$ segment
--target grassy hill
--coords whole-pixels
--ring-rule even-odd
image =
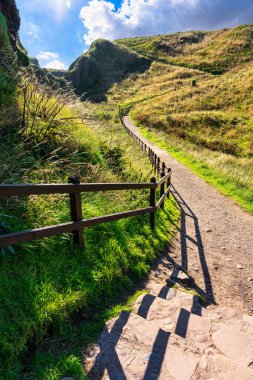
[[[162,146],[202,177],[219,188],[222,192],[231,196],[244,208],[252,212],[252,190],[253,118],[253,110],[252,105],[253,95],[253,48],[252,41],[253,25],[245,25],[229,30],[224,30],[217,32],[195,32],[181,33],[165,36],[136,38],[115,41],[119,44],[153,59],[150,69],[139,75],[132,75],[122,82],[115,85],[109,92],[109,98],[112,103],[119,102],[125,110],[131,109],[130,116],[142,130],[145,135]]]
[[[233,67],[251,61],[253,57],[252,43],[253,39],[253,24],[249,24],[230,29],[225,29],[212,32],[195,31],[150,37],[144,37],[124,39],[115,41],[118,45],[127,47],[131,50],[153,59],[157,59],[168,63],[200,69],[211,73],[218,74],[223,73]]]

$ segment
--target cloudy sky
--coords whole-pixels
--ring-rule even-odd
[[[22,19],[20,35],[23,43],[31,56],[37,57],[43,67],[60,68],[67,68],[74,59],[84,52],[95,39],[102,37],[112,40],[118,38],[160,34],[189,30],[210,30],[233,26],[245,23],[253,23],[253,0],[126,0],[16,0]]]

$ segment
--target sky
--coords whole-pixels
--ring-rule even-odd
[[[79,56],[85,52],[96,38],[105,38],[111,40],[119,38],[163,34],[189,30],[211,30],[225,28],[247,23],[253,23],[253,0],[126,0],[16,0],[21,16],[21,27],[20,34],[21,40],[31,57],[37,57],[42,67],[65,69]]]

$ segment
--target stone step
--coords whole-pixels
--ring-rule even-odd
[[[167,300],[148,294],[139,296],[133,307],[133,312],[134,312],[145,319],[154,323],[161,329],[168,332],[173,333],[185,339],[185,345],[190,346],[195,350],[201,349],[202,351],[212,343],[211,341],[210,334],[212,324],[210,319],[206,317],[201,317],[198,315],[193,313],[194,310],[200,310],[198,300],[194,300],[194,296],[181,292],[177,292],[175,296],[169,300]]]
[[[96,344],[86,357],[86,369],[91,379],[112,379],[119,380],[123,379],[136,380],[149,380],[153,379],[168,380],[190,380],[196,369],[199,361],[199,358],[193,350],[187,350],[183,343],[183,338],[162,329],[153,321],[146,320],[134,313],[123,311],[118,317],[107,322],[104,332],[100,336]]]
[[[150,380],[154,379],[165,380],[196,380],[207,379],[236,380],[240,378],[244,380],[253,380],[253,356],[252,317],[244,316],[240,319],[230,310],[222,308],[218,311],[218,315],[229,316],[230,326],[225,324],[226,318],[215,319],[215,324],[211,323],[211,319],[190,313],[191,308],[190,297],[185,297],[184,305],[180,309],[181,293],[169,301],[148,295],[142,295],[137,299],[133,312],[122,311],[120,315],[106,323],[105,329],[99,338],[97,343],[86,356],[86,369],[91,379],[116,380]],[[168,323],[171,318],[174,323]]]

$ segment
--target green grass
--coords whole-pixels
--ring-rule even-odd
[[[226,29],[210,32],[194,31],[149,37],[128,38],[115,41],[118,45],[127,47],[131,50],[158,61],[168,63],[179,66],[197,69],[214,74],[221,74],[238,65],[251,61],[253,57],[252,44],[253,24],[239,26],[231,29]]]
[[[82,364],[83,351],[101,331],[105,320],[116,313],[124,307],[125,302],[119,303],[122,294],[135,293],[135,285],[146,273],[154,260],[173,236],[179,213],[173,200],[167,200],[164,211],[158,212],[156,231],[151,233],[148,216],[127,219],[102,225],[85,230],[85,250],[82,252],[72,244],[71,237],[67,235],[46,239],[17,246],[14,252],[3,250],[0,259],[0,377],[6,380],[21,379],[55,380],[63,376],[72,376],[77,380],[85,379]],[[85,104],[73,109],[65,109],[60,116],[65,117],[81,112],[86,120],[83,125],[80,120],[70,121],[68,125],[58,122],[58,133],[62,137],[44,151],[41,145],[28,148],[15,129],[0,143],[1,175],[1,183],[58,182],[66,182],[69,175],[78,174],[83,182],[97,182],[148,181],[152,175],[152,168],[144,153],[138,150],[119,123],[117,112],[113,106]],[[1,200],[0,207],[0,218],[2,225],[10,231],[14,231],[70,221],[68,196],[59,195],[53,196],[34,196],[29,198]],[[83,195],[83,214],[85,218],[118,212],[148,205],[149,193],[145,190],[136,193],[132,191],[126,192],[90,193]],[[77,315],[79,322],[74,322]]]
[[[143,136],[156,144],[163,149],[169,152],[174,157],[191,169],[196,174],[215,187],[225,195],[229,196],[233,199],[245,210],[253,214],[253,205],[252,201],[253,197],[253,185],[252,180],[253,176],[252,169],[252,160],[245,158],[237,158],[231,155],[223,154],[198,147],[190,142],[183,141],[172,137],[163,132],[143,127],[136,121]]]

